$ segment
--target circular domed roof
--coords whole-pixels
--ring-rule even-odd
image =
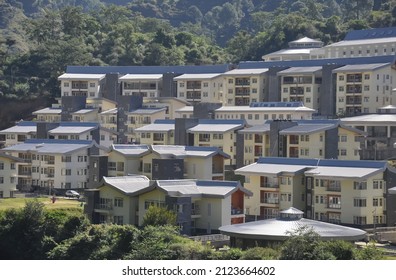
[[[314,232],[318,233],[322,240],[334,240],[338,239],[351,241],[364,239],[366,236],[366,232],[362,230],[354,228],[308,219],[302,218],[303,212],[295,208],[292,207],[280,212],[280,217],[276,218],[238,224],[229,225],[221,227],[219,229],[221,233],[229,236],[250,239],[273,240],[285,240],[289,237],[291,233],[303,227],[311,228]]]

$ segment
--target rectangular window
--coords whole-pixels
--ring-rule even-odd
[[[114,224],[121,225],[125,224],[123,222],[123,216],[114,216],[113,220]]]
[[[366,218],[365,216],[354,216],[353,219],[353,223],[359,225],[365,225],[367,223]]]
[[[359,182],[355,181],[354,184],[354,190],[366,190],[367,188],[367,182]]]
[[[366,207],[367,205],[367,203],[366,198],[354,198],[354,207]]]
[[[123,198],[114,198],[114,206],[117,207],[123,207]]]

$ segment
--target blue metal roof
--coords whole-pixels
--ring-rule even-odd
[[[110,73],[129,74],[163,74],[167,73],[186,74],[216,73],[223,73],[231,69],[231,64],[219,64],[217,65],[198,65],[200,66],[192,65],[166,66],[67,66],[66,73],[93,74],[106,74]]]
[[[348,65],[361,64],[384,63],[391,63],[395,61],[395,56],[391,55],[392,56],[380,56],[364,57],[342,58],[323,59],[305,60],[278,61],[240,61],[238,68],[243,69],[259,68],[282,67],[304,67],[313,66],[336,65],[341,65],[339,66]]]
[[[383,28],[370,29],[360,30],[353,30],[348,32],[344,39],[345,40],[353,40],[370,39],[383,38],[396,37],[396,27],[387,27]]]
[[[37,124],[37,122],[31,121],[21,121],[16,124],[18,126],[36,126]]]
[[[174,120],[170,119],[157,119],[156,121],[155,119],[153,123],[156,124],[175,124],[175,120],[173,119]]]

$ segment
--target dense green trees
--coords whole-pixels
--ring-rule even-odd
[[[158,214],[164,219],[149,222],[153,214],[158,213],[158,208],[151,208],[145,219],[145,226],[140,228],[130,225],[122,225],[106,224],[94,225],[89,222],[80,211],[62,210],[46,210],[43,204],[37,201],[27,201],[25,207],[19,210],[11,209],[0,212],[0,259],[23,260],[40,260],[44,259],[63,260],[101,260],[106,259],[115,260],[119,259],[176,260],[210,259],[217,260],[275,260],[279,259],[294,260],[335,259],[343,260],[364,259],[380,260],[384,257],[383,253],[372,244],[363,249],[358,249],[351,243],[343,241],[321,241],[316,233],[307,228],[302,228],[290,233],[290,238],[283,244],[273,248],[256,247],[243,250],[236,248],[229,248],[225,250],[216,250],[209,244],[202,244],[180,235],[177,227],[173,226],[174,222],[174,214],[165,209]]]
[[[137,0],[3,0],[0,3],[0,94],[8,97],[24,99],[39,95],[53,97],[58,97],[60,92],[57,77],[64,72],[67,65],[196,65],[222,63],[237,63],[244,60],[261,60],[262,55],[287,47],[288,42],[304,36],[320,39],[326,44],[341,40],[350,29],[393,26],[396,24],[396,0],[366,0],[362,1],[326,0],[234,0],[230,1],[220,0],[207,1],[183,0],[142,1]]]

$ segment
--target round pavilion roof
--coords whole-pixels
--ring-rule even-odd
[[[280,217],[277,218],[224,226],[219,228],[221,233],[229,236],[248,239],[269,240],[285,240],[294,232],[298,229],[303,227],[312,228],[314,232],[318,233],[322,240],[334,240],[339,239],[352,241],[364,239],[366,236],[366,232],[362,230],[354,228],[308,219],[302,218],[303,212],[294,208],[290,208],[280,212]]]

